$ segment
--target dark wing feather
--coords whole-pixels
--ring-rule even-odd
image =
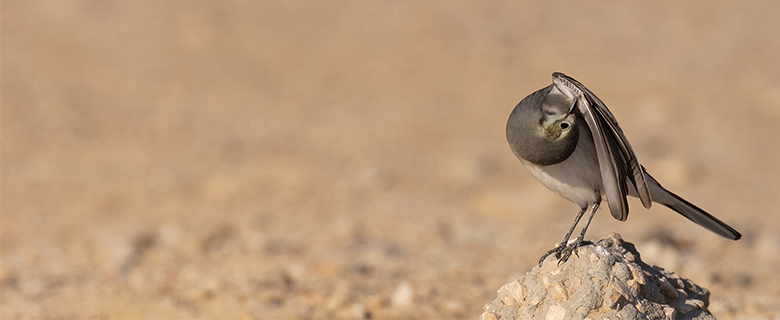
[[[619,155],[616,155],[616,147],[610,136],[602,119],[595,115],[588,100],[578,104],[578,108],[582,113],[592,131],[601,173],[603,186],[605,191],[610,211],[614,218],[624,222],[627,219],[629,210],[626,197],[627,193],[625,181],[625,169]]]
[[[553,75],[553,83],[565,92],[571,93],[578,102],[578,109],[585,119],[592,132],[599,162],[604,188],[612,215],[617,219],[623,221],[627,219],[628,209],[626,197],[628,193],[626,181],[630,181],[636,189],[640,199],[645,207],[649,208],[652,202],[646,179],[646,175],[638,161],[628,141],[614,117],[602,101],[583,85],[574,79],[556,71]]]
[[[646,173],[640,164],[628,140],[614,117],[603,102],[599,98],[583,85],[571,78],[570,79],[582,90],[591,103],[590,105],[594,107],[600,115],[607,127],[611,130],[612,134],[609,139],[618,146],[623,160],[627,167],[628,172],[632,174],[627,176],[633,184],[644,207],[648,209],[651,208],[652,200],[647,183]]]

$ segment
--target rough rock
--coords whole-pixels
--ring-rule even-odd
[[[549,256],[541,266],[534,266],[532,270],[519,278],[502,286],[498,291],[497,298],[485,306],[481,319],[511,320],[516,319],[539,319],[552,320],[575,319],[716,319],[707,310],[710,295],[709,290],[660,267],[649,265],[641,261],[640,256],[633,244],[626,242],[617,234],[613,233],[608,237],[599,241],[582,245],[566,262],[559,265],[554,255]]]

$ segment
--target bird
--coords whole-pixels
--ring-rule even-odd
[[[540,257],[539,266],[553,253],[560,264],[568,260],[574,250],[583,243],[585,234],[604,196],[612,216],[619,221],[626,221],[629,211],[627,196],[637,197],[647,210],[654,202],[665,206],[714,233],[728,239],[737,240],[741,238],[741,234],[733,228],[700,208],[661,186],[639,162],[629,142],[615,118],[603,102],[592,92],[578,81],[560,72],[553,72],[552,77],[553,83],[528,95],[517,104],[509,116],[506,126],[507,140],[512,151],[533,178],[551,191],[580,207],[572,225],[560,243]],[[578,237],[569,242],[573,232],[588,209],[590,213]]]

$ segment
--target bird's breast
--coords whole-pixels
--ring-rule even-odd
[[[550,165],[538,165],[523,159],[520,160],[532,176],[543,185],[550,190],[562,197],[582,207],[593,204],[601,200],[602,181],[596,152],[591,133],[587,125],[580,122],[579,127],[580,132],[577,146],[568,158],[558,163]]]

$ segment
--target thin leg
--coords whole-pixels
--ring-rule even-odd
[[[584,240],[584,236],[596,212],[600,205],[599,201],[593,205],[593,206],[592,210],[588,218],[584,227],[583,228],[579,237],[580,241]]]
[[[576,217],[571,227],[557,247],[552,249],[547,252],[541,257],[539,261],[539,265],[541,266],[546,257],[553,253],[556,253],[556,257],[560,257],[560,252],[567,247],[567,243],[573,231],[581,219],[588,207],[583,207],[579,212]],[[589,224],[592,217],[592,213],[588,223]]]
[[[560,241],[560,245],[565,246],[567,243],[573,231],[581,219],[587,209],[587,207],[583,207],[578,213],[572,225],[561,242]],[[592,216],[591,214],[591,218],[592,220]]]
[[[563,250],[562,254],[559,258],[559,264],[564,262],[568,260],[572,253],[577,249],[584,239],[584,236],[596,212],[600,205],[598,202],[593,205],[592,210],[578,238],[574,239],[576,240],[564,250]]]

